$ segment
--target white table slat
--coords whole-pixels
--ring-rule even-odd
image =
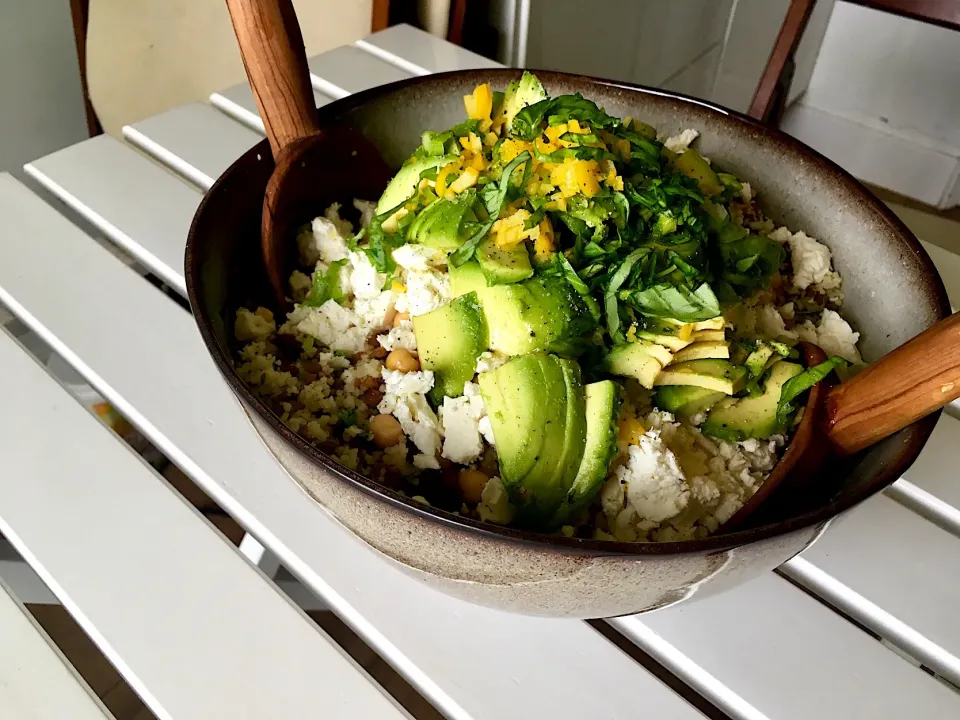
[[[66,391],[7,334],[0,335],[0,389],[5,401],[0,423],[0,530],[43,578],[73,616],[158,717],[182,720],[222,717],[254,718],[275,717],[399,718],[407,716],[349,657],[281,594],[160,477]],[[0,176],[0,206],[8,216],[14,203],[23,214],[23,203],[33,205],[26,190]],[[29,227],[46,233],[61,223],[38,220]]]
[[[332,521],[286,474],[266,450],[208,356],[190,316],[81,233],[34,198],[18,196],[0,207],[12,237],[31,237],[31,243],[0,243],[0,299],[45,339],[249,531],[280,557],[282,562],[441,709],[452,718],[631,717],[640,696],[647,710],[672,718],[700,717],[699,712],[583,622],[525,618],[482,608],[451,599],[408,577]],[[107,328],[116,329],[116,336],[104,335]]]
[[[412,73],[368,52],[356,46],[341,46],[308,59],[308,64],[314,89],[322,93],[338,98],[376,86],[410,78]]]
[[[400,24],[381,31],[356,42],[356,46],[416,75],[455,70],[502,67],[499,63],[405,24]]]
[[[608,622],[733,717],[802,720],[810,718],[950,718],[960,713],[960,695],[947,688],[782,578],[772,573],[723,594],[645,615],[614,619]]]
[[[123,134],[127,140],[165,165],[171,168],[202,189],[208,190],[215,181],[239,156],[237,149],[243,147],[248,149],[261,140],[262,135],[234,122],[222,122],[224,116],[205,103],[190,103],[124,127]],[[202,128],[216,124],[216,132],[196,132],[196,128]],[[194,159],[192,164],[183,163],[180,159],[184,155]]]
[[[192,218],[202,198],[198,192],[180,179],[108,135],[101,135],[66,148],[26,165],[26,172],[181,294],[186,294],[182,268],[185,242]],[[176,211],[170,213],[171,203]]]
[[[29,613],[8,591],[0,581],[0,635],[4,648],[0,655],[0,717],[24,720],[110,720],[110,715]],[[0,344],[8,342],[7,337],[0,332]]]
[[[243,82],[221,91],[211,94],[210,101],[216,108],[248,127],[264,135],[264,127],[254,100],[249,83]],[[335,98],[326,94],[315,90],[314,95],[315,102],[318,108],[330,102]]]

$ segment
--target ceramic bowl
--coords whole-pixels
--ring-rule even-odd
[[[816,491],[776,504],[740,531],[676,543],[621,543],[548,536],[485,524],[412,501],[345,468],[289,430],[271,410],[245,387],[233,368],[232,322],[237,307],[271,303],[258,240],[263,193],[273,165],[265,140],[234,163],[210,190],[197,212],[187,244],[186,275],[189,298],[201,335],[224,379],[235,392],[267,447],[295,480],[340,523],[407,572],[439,590],[468,601],[513,612],[556,617],[596,618],[643,612],[728,588],[776,567],[811,544],[833,519],[894,482],[913,462],[935,425],[936,413],[858,455],[847,464],[825,468]],[[653,89],[552,72],[536,72],[551,95],[580,92],[615,115],[641,118],[668,136],[688,127],[700,130],[700,152],[759,190],[765,210],[774,221],[811,234],[831,247],[836,267],[844,277],[845,315],[861,334],[861,350],[867,361],[880,357],[949,313],[945,290],[930,260],[906,227],[858,182],[835,165],[792,138],[735,113],[701,101]],[[463,120],[463,96],[483,81],[502,89],[519,71],[504,69],[454,72],[421,77],[365,91],[320,108],[321,123],[344,122],[362,131],[396,168],[419,143],[423,129],[442,129]]]

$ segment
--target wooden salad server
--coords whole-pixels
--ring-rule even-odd
[[[734,530],[777,490],[780,497],[801,491],[816,479],[815,474],[829,462],[842,460],[890,436],[960,397],[960,312],[942,320],[871,365],[846,382],[839,384],[828,377],[810,390],[801,421],[784,455],[760,488],[722,528],[725,533]],[[827,358],[818,346],[800,343],[808,368],[823,361]]]
[[[266,189],[261,224],[261,244],[267,274],[281,308],[288,307],[286,282],[296,247],[295,234],[298,226],[321,214],[332,202],[350,203],[354,198],[377,201],[393,174],[374,145],[358,131],[342,125],[320,126],[302,36],[291,0],[226,0],[245,68],[270,145],[275,165]]]

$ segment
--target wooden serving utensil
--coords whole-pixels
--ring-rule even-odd
[[[937,323],[882,358],[846,382],[839,384],[829,378],[810,389],[801,421],[784,455],[760,488],[722,527],[723,533],[734,530],[776,491],[779,496],[802,492],[827,462],[838,462],[890,436],[960,397],[960,312]],[[800,343],[808,367],[825,360],[826,356],[818,346]]]
[[[291,0],[226,0],[248,78],[270,144],[275,166],[266,188],[261,225],[261,244],[267,274],[281,308],[288,307],[286,281],[296,246],[295,233],[298,226],[318,215],[333,202],[349,202],[355,198],[376,201],[393,175],[375,146],[358,131],[343,125],[320,126],[301,32]]]

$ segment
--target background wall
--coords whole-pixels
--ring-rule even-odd
[[[24,163],[84,138],[87,134],[70,10],[67,0],[18,0],[14,2],[0,2],[0,170],[20,175]]]

